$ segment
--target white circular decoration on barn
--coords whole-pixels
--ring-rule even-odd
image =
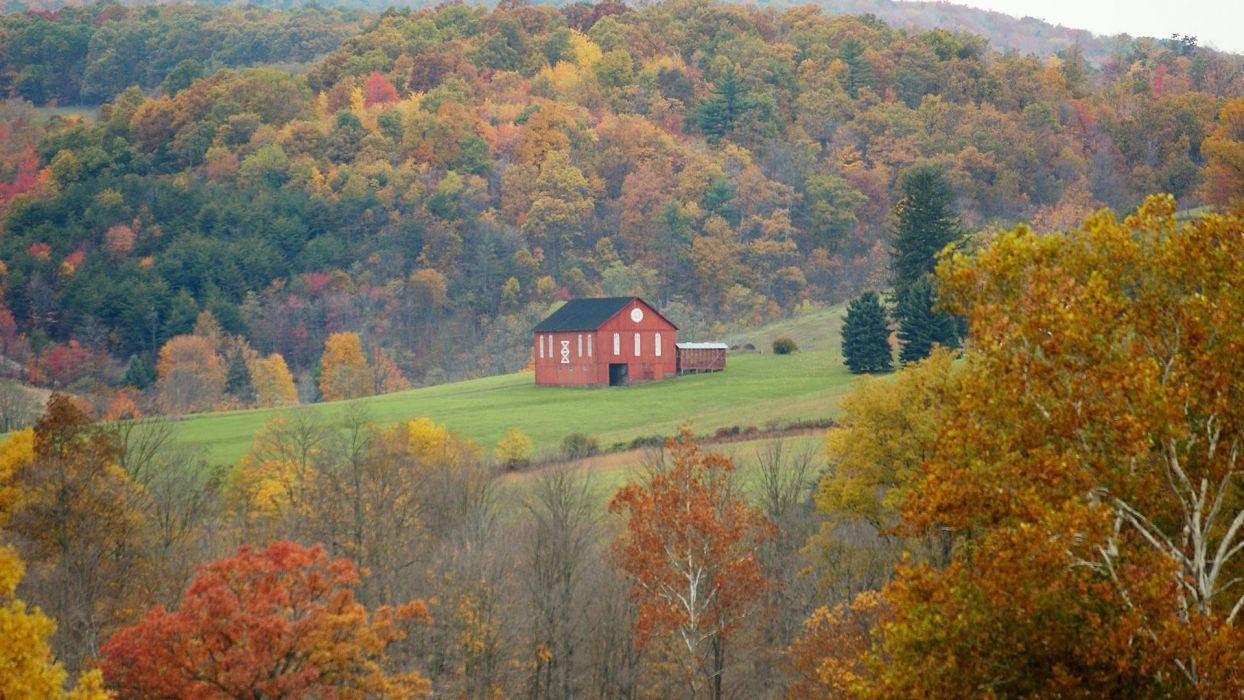
[[[630,313],[630,317],[633,322],[638,323],[642,321],[644,315],[642,309],[636,306]]]

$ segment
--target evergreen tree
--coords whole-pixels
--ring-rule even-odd
[[[746,96],[744,88],[733,66],[729,66],[723,71],[721,76],[714,84],[711,95],[697,102],[695,118],[700,130],[708,136],[710,141],[715,141],[733,130],[736,120],[745,112],[756,105]]]
[[[954,316],[932,310],[936,301],[931,275],[907,287],[896,299],[895,314],[899,327],[897,334],[901,344],[900,359],[903,363],[919,361],[928,356],[934,343],[947,347],[955,347],[960,343],[959,323]]]
[[[864,46],[859,40],[853,37],[849,37],[840,44],[840,55],[848,70],[845,88],[852,99],[857,98],[859,88],[869,85],[875,78],[871,63],[863,56]]]
[[[899,183],[899,198],[894,210],[896,222],[892,238],[890,271],[895,292],[899,293],[907,286],[933,273],[937,254],[948,245],[957,241],[961,235],[961,226],[954,202],[956,196],[940,168],[929,165],[918,165],[905,172]]]
[[[231,355],[226,377],[226,392],[243,403],[248,405],[254,403],[256,398],[251,375],[241,348],[237,347]]]
[[[853,374],[884,372],[892,370],[892,350],[889,343],[888,319],[878,294],[871,291],[852,299],[848,306],[842,332],[842,350],[845,364]]]
[[[936,299],[933,277],[938,253],[961,238],[961,226],[954,204],[954,194],[943,172],[934,165],[917,165],[905,173],[899,184],[899,199],[894,211],[896,221],[892,239],[890,271],[893,289],[894,315],[899,327],[898,335],[903,345],[900,356],[903,362],[917,361],[927,356],[933,342],[949,347],[958,346],[960,338],[960,323],[953,317],[933,310]]]
[[[145,389],[153,384],[157,378],[156,368],[150,357],[145,355],[132,355],[129,360],[122,380],[125,385],[141,389]]]

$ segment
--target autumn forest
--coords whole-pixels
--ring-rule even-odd
[[[8,3],[0,19],[0,698],[331,697],[1232,697],[1244,692],[1244,196],[1244,57],[1199,45],[1195,37],[1109,38],[960,13],[989,36],[933,25],[931,6],[852,3],[742,5],[708,0],[550,4],[503,1],[493,8],[459,3],[385,9],[361,5]],[[531,328],[568,298],[639,295],[663,311],[687,339],[741,337],[832,313],[832,370],[845,388],[808,420],[704,431],[690,415],[675,431],[609,447],[570,424],[564,442],[546,450],[518,429],[485,446],[418,412],[383,420],[367,397],[523,371],[532,361]],[[183,436],[192,415],[255,408],[252,445],[237,463],[218,464]],[[732,347],[766,369],[800,348]],[[630,469],[624,484],[592,475],[605,462]],[[297,409],[334,403],[332,414]]]

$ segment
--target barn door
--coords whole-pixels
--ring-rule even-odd
[[[628,384],[628,365],[625,363],[611,363],[609,366],[609,386],[622,386]]]

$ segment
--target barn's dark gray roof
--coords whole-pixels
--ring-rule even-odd
[[[636,297],[608,297],[604,298],[587,298],[570,300],[534,327],[533,332],[549,332],[587,330],[594,330],[629,304]]]

